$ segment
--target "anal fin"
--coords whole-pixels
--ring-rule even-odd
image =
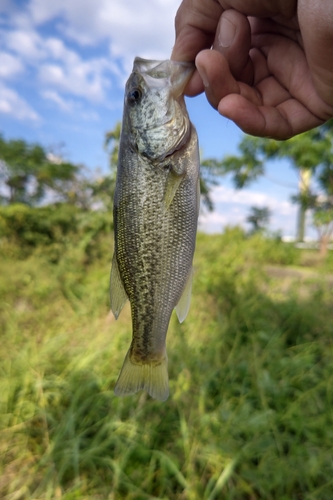
[[[124,305],[128,299],[119,271],[118,265],[115,253],[113,256],[111,273],[110,280],[110,301],[111,309],[116,319],[118,319],[120,313]]]

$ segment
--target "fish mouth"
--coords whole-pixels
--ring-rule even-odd
[[[194,63],[169,60],[159,61],[161,60],[149,60],[138,57],[134,58],[133,71],[141,75],[144,79],[149,87],[157,87],[165,85],[165,81],[166,79],[169,83],[173,97],[176,98],[182,94],[195,68]]]

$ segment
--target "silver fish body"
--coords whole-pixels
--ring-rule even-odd
[[[197,134],[188,117],[183,96],[183,90],[194,69],[191,64],[168,61],[152,61],[136,58],[132,72],[126,86],[114,206],[115,247],[111,275],[111,309],[117,319],[126,300],[130,300],[132,319],[133,338],[115,388],[116,395],[133,394],[144,388],[155,399],[165,400],[169,395],[166,346],[166,335],[172,311],[175,307],[179,320],[185,319],[189,306],[192,276],[192,262],[194,253],[199,205],[199,158]]]

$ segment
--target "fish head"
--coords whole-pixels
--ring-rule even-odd
[[[125,93],[124,113],[125,129],[133,149],[143,156],[153,160],[162,160],[183,146],[188,140],[190,133],[190,124],[184,101],[183,91],[194,69],[194,65],[190,63],[177,62],[169,60],[163,61],[149,60],[135,58],[132,72],[126,84]]]

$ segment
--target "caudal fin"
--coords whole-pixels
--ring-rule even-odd
[[[154,363],[146,364],[134,364],[131,360],[128,351],[114,390],[117,396],[129,395],[134,394],[141,390],[146,390],[151,397],[163,401],[167,399],[169,394],[167,362],[167,355],[165,355],[159,364]]]

